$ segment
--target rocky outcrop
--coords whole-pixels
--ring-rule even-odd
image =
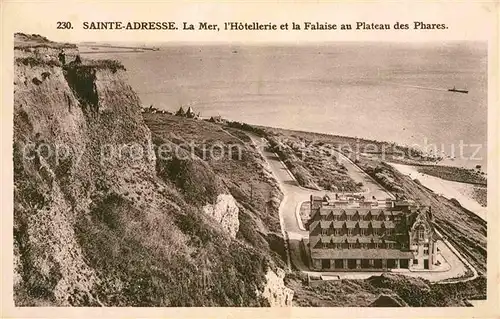
[[[208,204],[203,207],[204,213],[216,220],[222,227],[223,230],[229,233],[230,237],[234,239],[239,228],[239,222],[238,215],[239,209],[235,200],[232,195],[226,194],[221,194],[217,196],[215,204]]]
[[[261,294],[269,303],[271,307],[288,307],[292,306],[293,290],[285,286],[284,281],[285,274],[283,270],[278,268],[276,271],[269,269],[265,277],[266,281],[264,289]]]

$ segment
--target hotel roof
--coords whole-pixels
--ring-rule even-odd
[[[396,241],[382,238],[374,236],[333,236],[321,235],[310,238],[310,244],[313,249],[319,242],[328,244],[329,243],[367,243],[365,244],[374,243],[396,243]]]
[[[320,214],[322,216],[331,214],[336,215],[341,215],[345,213],[347,215],[353,215],[358,214],[362,216],[366,215],[370,213],[372,215],[377,216],[381,214],[388,215],[395,215],[402,214],[402,210],[395,210],[387,208],[386,209],[376,208],[367,208],[363,207],[357,208],[345,208],[339,207],[323,206],[319,208]]]
[[[361,228],[395,228],[395,223],[391,221],[326,221],[320,220],[322,221],[313,221],[310,225],[310,229],[313,230],[319,225],[321,229],[325,229],[332,228],[337,229],[344,228],[353,229],[358,227]]]
[[[311,257],[321,259],[412,259],[414,255],[410,252],[397,250],[398,249],[342,249],[344,250],[336,249],[311,249]]]

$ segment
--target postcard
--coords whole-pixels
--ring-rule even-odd
[[[281,3],[185,2],[2,2],[3,135],[2,317],[364,317],[498,317],[498,47],[498,7],[495,2],[285,2]]]

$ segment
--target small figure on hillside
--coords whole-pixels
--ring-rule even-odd
[[[181,106],[178,111],[177,111],[175,115],[178,116],[182,116],[183,118],[186,114],[182,106]]]
[[[195,114],[192,108],[190,107],[189,107],[186,112],[185,115],[186,117],[190,118],[194,118],[195,116]]]
[[[77,55],[74,62],[77,64],[81,64],[82,62],[80,56],[81,55]]]
[[[65,55],[64,50],[61,49],[58,56],[59,60],[62,64],[63,65],[65,65]]]

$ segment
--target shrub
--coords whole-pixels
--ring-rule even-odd
[[[116,60],[108,59],[103,59],[99,60],[89,60],[84,62],[86,63],[80,67],[86,68],[101,69],[108,69],[112,71],[114,74],[117,70],[121,70],[126,71],[126,69],[122,63]]]
[[[45,60],[32,57],[23,57],[21,58],[16,58],[15,61],[16,64],[23,64],[23,65],[32,67],[37,66],[61,66],[60,62],[55,60],[49,60],[45,61]]]

